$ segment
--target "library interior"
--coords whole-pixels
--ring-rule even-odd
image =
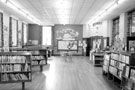
[[[0,0],[0,90],[135,90],[135,0]]]

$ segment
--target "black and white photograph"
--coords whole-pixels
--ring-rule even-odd
[[[0,90],[135,90],[135,0],[0,0]]]

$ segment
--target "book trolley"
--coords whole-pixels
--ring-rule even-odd
[[[8,83],[18,83],[18,82],[22,83],[22,90],[25,90],[25,82],[31,82],[32,80],[31,65],[31,58],[30,60],[31,53],[25,52],[0,52],[0,82],[1,84]]]
[[[96,66],[102,66],[103,65],[104,53],[93,53],[92,58],[93,56],[93,65]]]
[[[111,52],[111,54],[105,54],[104,58],[103,69],[103,75],[107,76],[108,79],[111,80],[123,90],[131,90],[135,90],[135,89],[129,89],[129,87],[132,88],[133,88],[135,84],[128,84],[131,83],[131,79],[135,78],[135,67],[134,69],[135,63],[135,54],[124,52]],[[127,86],[129,85],[133,85],[132,86]],[[128,89],[126,88],[128,87]]]

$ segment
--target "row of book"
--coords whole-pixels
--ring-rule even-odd
[[[103,67],[103,71],[107,72],[108,73],[109,62],[110,60],[110,55],[109,54],[105,54],[104,57]]]
[[[110,59],[110,55],[106,54],[104,56],[104,60],[108,60],[109,62]]]
[[[130,56],[128,56],[120,54],[119,57],[119,61],[123,62],[127,64],[129,64]]]
[[[44,59],[44,56],[31,56],[31,59],[34,60],[39,60]]]
[[[36,51],[29,51],[32,53],[36,54],[40,54],[40,52],[35,50]]]
[[[103,66],[103,71],[108,72],[108,66],[103,65],[105,66]]]
[[[11,72],[24,71],[30,71],[30,65],[26,64],[22,65],[23,64],[15,64],[13,65],[1,65],[0,71],[3,72]]]
[[[4,73],[6,74],[2,74],[1,77],[1,81],[13,81],[26,80],[31,80],[31,73],[27,74],[10,74]]]
[[[109,61],[108,60],[104,60],[103,65],[108,66],[109,66]]]
[[[119,54],[111,53],[111,58],[117,60],[119,59]]]
[[[26,63],[27,59],[26,60],[26,56],[0,56],[0,62],[5,63]]]
[[[110,66],[109,67],[109,72],[115,75],[117,75],[117,71],[118,69],[114,67]]]
[[[126,66],[124,67],[123,76],[129,78],[130,67],[129,66]]]
[[[40,60],[42,61],[32,61],[32,65],[44,64],[46,63],[45,60]]]
[[[122,78],[122,71],[117,69],[117,68],[110,66],[109,67],[109,72],[116,76],[120,78]]]
[[[109,72],[116,76],[120,78],[122,78],[122,71],[117,69],[117,68],[110,66],[109,67]]]
[[[112,59],[111,58],[110,65],[111,65],[121,70],[123,70],[123,69],[126,64],[124,63],[119,62]]]
[[[130,63],[130,56],[120,54],[116,54],[112,53],[111,56],[112,59],[122,62],[128,64]]]
[[[135,80],[135,69],[131,69],[130,76],[130,80],[131,78],[134,82]]]

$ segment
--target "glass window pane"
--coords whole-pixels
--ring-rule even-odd
[[[42,45],[51,45],[51,44],[52,40],[51,42],[52,38],[52,28],[50,27],[43,27],[42,32]]]

